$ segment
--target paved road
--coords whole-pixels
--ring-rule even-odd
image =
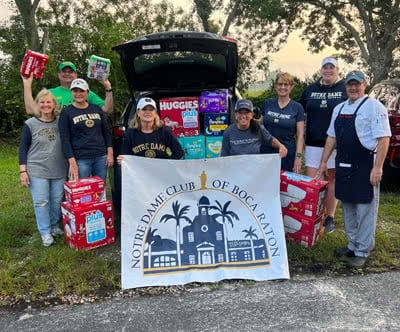
[[[22,312],[0,312],[0,331],[88,331],[127,331],[142,332],[172,331],[177,332],[246,331],[345,331],[400,331],[400,271],[387,273],[330,278],[296,277],[289,281],[279,282],[260,282],[252,284],[244,284],[226,283],[219,287],[202,286],[178,295],[165,295],[124,298],[119,297],[103,302],[71,306],[64,305],[52,308]]]

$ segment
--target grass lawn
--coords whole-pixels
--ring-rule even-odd
[[[68,248],[62,237],[57,238],[56,244],[48,248],[43,247],[36,227],[31,198],[28,190],[20,185],[19,179],[17,155],[17,145],[0,141],[0,255],[0,305],[7,305],[11,302],[43,300],[50,297],[61,302],[72,293],[78,296],[93,296],[120,291],[120,266],[119,243],[89,251],[79,251]],[[399,188],[395,191],[382,193],[376,237],[376,247],[367,266],[362,269],[350,272],[362,273],[377,272],[400,268],[400,229]],[[334,247],[346,245],[346,240],[339,206],[337,213],[337,231],[327,234],[310,250],[288,241],[289,266],[292,274],[315,272],[327,274],[350,273],[333,255]],[[138,294],[152,294],[157,293],[154,288],[138,290]]]

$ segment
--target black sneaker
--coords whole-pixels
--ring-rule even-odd
[[[324,223],[324,228],[326,233],[330,233],[335,229],[335,225],[334,220],[332,216],[327,216]]]
[[[367,257],[364,257],[357,256],[353,257],[349,257],[347,261],[347,266],[351,268],[362,268],[365,264],[367,261]]]
[[[348,258],[355,257],[355,253],[347,247],[343,247],[341,248],[336,248],[334,252],[336,257],[346,257]]]

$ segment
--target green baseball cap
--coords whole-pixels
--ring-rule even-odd
[[[75,72],[76,72],[76,68],[75,64],[69,61],[65,61],[65,62],[60,63],[58,67],[59,71],[62,71],[64,68],[69,67]]]

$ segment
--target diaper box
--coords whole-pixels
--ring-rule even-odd
[[[311,247],[320,239],[322,232],[323,219],[323,215],[317,218],[311,218],[303,217],[297,214],[287,211],[282,211],[283,216],[283,220],[286,237],[290,238],[297,242],[306,247]]]
[[[30,77],[30,76],[33,71],[33,78],[36,79],[41,79],[47,63],[48,61],[48,57],[47,55],[36,52],[29,50],[27,50],[22,61],[20,72],[24,77]]]
[[[229,124],[229,117],[228,113],[205,113],[204,116],[204,132],[206,136],[222,136],[224,131],[226,130]]]
[[[174,98],[168,98],[160,99],[159,104],[160,116],[165,126],[168,126],[172,130],[174,135],[178,137],[189,136],[196,136],[200,134],[200,128],[198,98],[196,97],[178,97]]]
[[[313,202],[308,202],[304,200],[299,201],[291,196],[287,196],[285,193],[281,193],[280,195],[282,211],[285,212],[295,213],[297,215],[304,217],[315,219],[321,216],[323,212],[324,208],[323,200],[324,196],[317,203]]]
[[[111,244],[115,242],[115,234],[113,212],[111,200],[78,206],[74,206],[69,202],[62,202],[61,206],[65,238],[71,248],[82,249],[88,250]]]
[[[205,154],[206,158],[215,158],[220,156],[222,145],[222,136],[206,136],[205,139]]]
[[[305,201],[311,203],[316,203],[318,208],[322,202],[326,192],[328,181],[318,181],[312,178],[299,174],[291,172],[285,171],[281,171],[280,180],[280,193],[292,198],[292,203],[297,203],[301,201]]]
[[[109,59],[100,57],[92,54],[88,60],[88,62],[87,77],[91,79],[102,80],[107,80],[109,75],[111,62]]]
[[[199,112],[203,113],[212,112],[226,112],[228,108],[228,95],[227,90],[217,90],[213,91],[204,91],[199,98]]]
[[[182,147],[185,153],[184,159],[201,159],[205,158],[205,153],[204,138],[203,134],[198,136],[186,137],[179,137],[178,140]]]
[[[97,176],[93,176],[91,177],[83,178],[71,181],[66,181],[64,184],[64,192],[66,201],[70,202],[74,206],[85,204],[90,204],[94,202],[101,202],[106,200],[106,195],[105,184],[103,179]]]

